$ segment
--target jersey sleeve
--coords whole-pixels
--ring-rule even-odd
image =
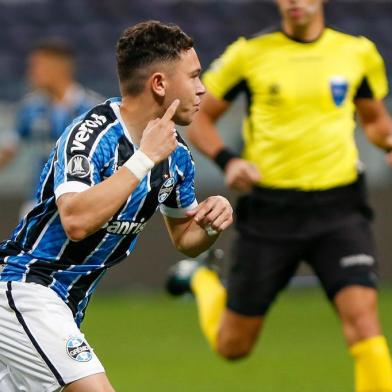
[[[169,217],[176,218],[181,218],[186,217],[186,211],[193,209],[198,205],[196,198],[194,180],[195,175],[194,162],[187,146],[180,142],[179,145],[180,155],[176,163],[175,168],[177,172],[178,180],[174,188],[167,199],[160,206],[161,213]]]
[[[364,76],[357,90],[355,98],[374,98],[379,100],[384,98],[388,93],[388,84],[384,62],[374,43],[364,37],[361,37],[363,62],[364,70]]]
[[[111,143],[107,136],[107,132],[110,127],[109,121],[105,116],[95,114],[91,112],[81,120],[76,120],[61,137],[57,143],[57,156],[55,162],[55,166],[54,187],[56,199],[66,193],[77,192],[81,192],[89,188],[102,181],[103,179],[101,174],[106,167],[111,158]]]
[[[238,40],[231,44],[219,58],[212,63],[210,67],[203,76],[203,81],[209,93],[211,93],[215,98],[228,101],[232,101],[242,89],[245,80],[244,71],[243,73],[246,43],[247,42],[245,38],[239,38]]]

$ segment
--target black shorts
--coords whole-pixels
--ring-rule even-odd
[[[374,240],[370,227],[372,212],[367,203],[364,179],[361,175],[354,184],[324,191],[304,191],[257,188],[250,194],[239,199],[236,211],[236,224],[238,235],[234,244],[233,258],[228,277],[228,307],[238,313],[251,316],[264,315],[277,295],[287,284],[296,271],[301,261],[307,262],[312,268],[319,279],[328,297],[332,300],[338,291],[350,285],[359,285],[376,288],[376,257]]]

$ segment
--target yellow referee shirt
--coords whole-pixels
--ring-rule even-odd
[[[260,186],[309,190],[321,190],[351,183],[357,178],[358,154],[353,135],[355,126],[354,113],[354,100],[361,97],[383,99],[388,89],[383,60],[372,42],[363,37],[355,37],[326,27],[319,40],[309,43],[297,42],[280,31],[272,32],[247,39],[241,38],[228,47],[222,56],[214,62],[204,76],[204,82],[209,92],[216,98],[231,101],[241,90],[247,93],[249,106],[243,129],[244,145],[243,157],[256,164],[262,176]]]

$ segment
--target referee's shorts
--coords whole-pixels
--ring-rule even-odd
[[[234,243],[233,255],[227,282],[228,298],[227,306],[232,310],[243,315],[254,316],[264,315],[278,294],[288,283],[302,260],[311,266],[321,283],[329,299],[332,300],[338,291],[350,285],[358,285],[375,288],[377,279],[375,246],[370,224],[373,214],[368,204],[364,176],[360,175],[356,183],[323,191],[305,191],[264,188],[256,187],[251,194],[239,198],[236,210],[236,219],[237,237]]]

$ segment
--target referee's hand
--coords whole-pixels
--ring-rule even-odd
[[[258,170],[254,164],[250,162],[240,158],[232,158],[227,164],[225,168],[225,181],[228,187],[237,191],[246,192],[250,191],[254,184],[258,182],[262,178]]]

